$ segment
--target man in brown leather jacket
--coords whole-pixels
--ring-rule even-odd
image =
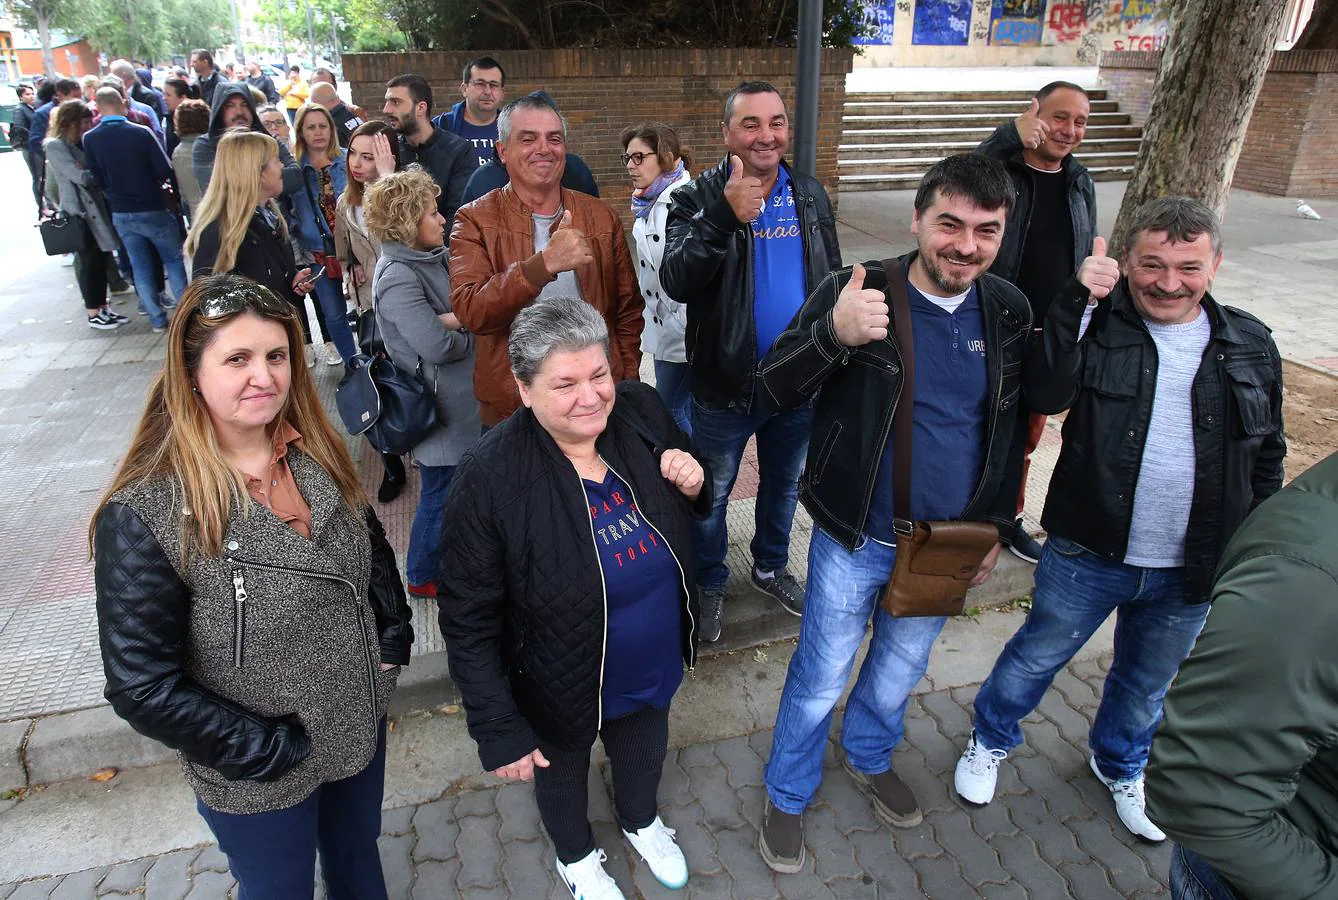
[[[511,182],[460,209],[454,220],[450,244],[451,303],[462,324],[478,336],[474,385],[484,427],[493,427],[521,406],[507,355],[507,341],[512,321],[520,310],[541,296],[578,296],[600,312],[608,325],[613,380],[638,379],[643,302],[620,218],[599,199],[561,188],[566,152],[566,122],[542,99],[523,97],[504,107],[498,118],[497,151]]]

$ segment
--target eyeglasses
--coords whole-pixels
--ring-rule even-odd
[[[253,309],[273,317],[284,317],[291,314],[292,310],[279,302],[269,290],[257,285],[246,289],[230,288],[204,300],[196,307],[196,311],[204,318],[218,318],[238,313],[248,309]]]
[[[624,167],[630,162],[639,167],[646,159],[657,155],[655,153],[635,152],[624,154],[620,157]]]
[[[503,83],[496,81],[473,80],[466,83],[471,87],[480,90],[488,89],[493,91],[497,91],[503,88]]]

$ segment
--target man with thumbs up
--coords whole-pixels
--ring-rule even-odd
[[[976,150],[1004,163],[1014,183],[1016,195],[1002,244],[990,272],[1014,283],[1028,298],[1032,306],[1034,327],[1040,328],[1051,300],[1073,274],[1091,247],[1096,230],[1097,213],[1094,185],[1089,171],[1072,156],[1084,139],[1091,107],[1086,91],[1076,84],[1058,81],[1043,86],[1031,101],[1028,110],[1002,125]],[[1031,411],[1027,423],[1022,485],[1019,493],[1015,526],[1008,538],[1011,553],[1033,564],[1040,558],[1040,544],[1024,529],[1022,518],[1029,458],[1043,435],[1047,416]]]
[[[1144,809],[1143,773],[1167,689],[1206,619],[1212,578],[1225,544],[1252,508],[1281,488],[1283,471],[1281,359],[1265,325],[1247,313],[1219,304],[1207,293],[1222,257],[1218,216],[1199,200],[1169,196],[1144,205],[1132,217],[1121,265],[1097,236],[1090,254],[1050,304],[1040,340],[1032,342],[1024,383],[1031,407],[1048,415],[1066,411],[1061,451],[1048,492],[1042,522],[1049,535],[1038,566],[1032,604],[1026,623],[1008,642],[974,702],[974,731],[955,771],[955,790],[967,802],[986,805],[993,798],[999,764],[1023,739],[1020,721],[1036,707],[1053,679],[1113,611],[1116,615],[1115,655],[1089,739],[1091,772],[1110,789],[1117,816],[1131,834],[1153,843],[1166,838]]]
[[[789,119],[777,88],[765,82],[745,82],[727,96],[721,130],[727,152],[721,163],[676,191],[668,214],[660,280],[666,291],[687,306],[686,350],[693,380],[693,441],[714,476],[715,504],[710,517],[698,525],[696,573],[703,618],[702,640],[717,641],[723,622],[723,606],[728,578],[726,510],[746,444],[756,433],[760,476],[755,511],[755,531],[751,546],[750,584],[792,614],[801,615],[804,590],[787,569],[789,537],[797,501],[797,483],[808,444],[811,409],[806,406],[778,413],[764,406],[757,388],[757,365],[815,287],[841,262],[832,207],[823,187],[813,178],[791,169],[783,160],[789,137]]]

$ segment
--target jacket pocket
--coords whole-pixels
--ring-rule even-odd
[[[1258,436],[1268,434],[1276,430],[1277,426],[1273,416],[1271,398],[1272,372],[1260,365],[1252,363],[1231,363],[1227,365],[1231,392],[1237,408],[1241,430],[1244,436]]]
[[[821,482],[826,466],[832,454],[843,427],[838,420],[832,426],[825,437],[814,462],[813,471],[809,481],[810,485],[816,485]]]
[[[1114,347],[1091,345],[1084,359],[1082,379],[1083,386],[1099,394],[1116,399],[1132,399],[1137,395],[1142,352],[1138,346]]]

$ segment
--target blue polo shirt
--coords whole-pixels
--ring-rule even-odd
[[[775,340],[787,327],[806,299],[806,283],[804,249],[791,181],[786,169],[782,165],[776,182],[760,216],[752,224],[753,242],[754,316],[759,360],[766,354]]]
[[[584,480],[607,601],[607,637],[602,695],[604,720],[610,720],[647,708],[666,709],[683,676],[681,600],[682,574],[660,534],[641,516],[627,487],[610,469],[602,483]]]
[[[918,520],[945,520],[959,518],[978,487],[985,461],[988,420],[989,389],[985,350],[986,331],[976,286],[972,285],[964,301],[950,314],[908,283],[915,359],[915,390],[912,434],[911,515]],[[893,488],[893,439],[890,432],[876,476],[865,533],[868,537],[888,544],[895,544]]]

